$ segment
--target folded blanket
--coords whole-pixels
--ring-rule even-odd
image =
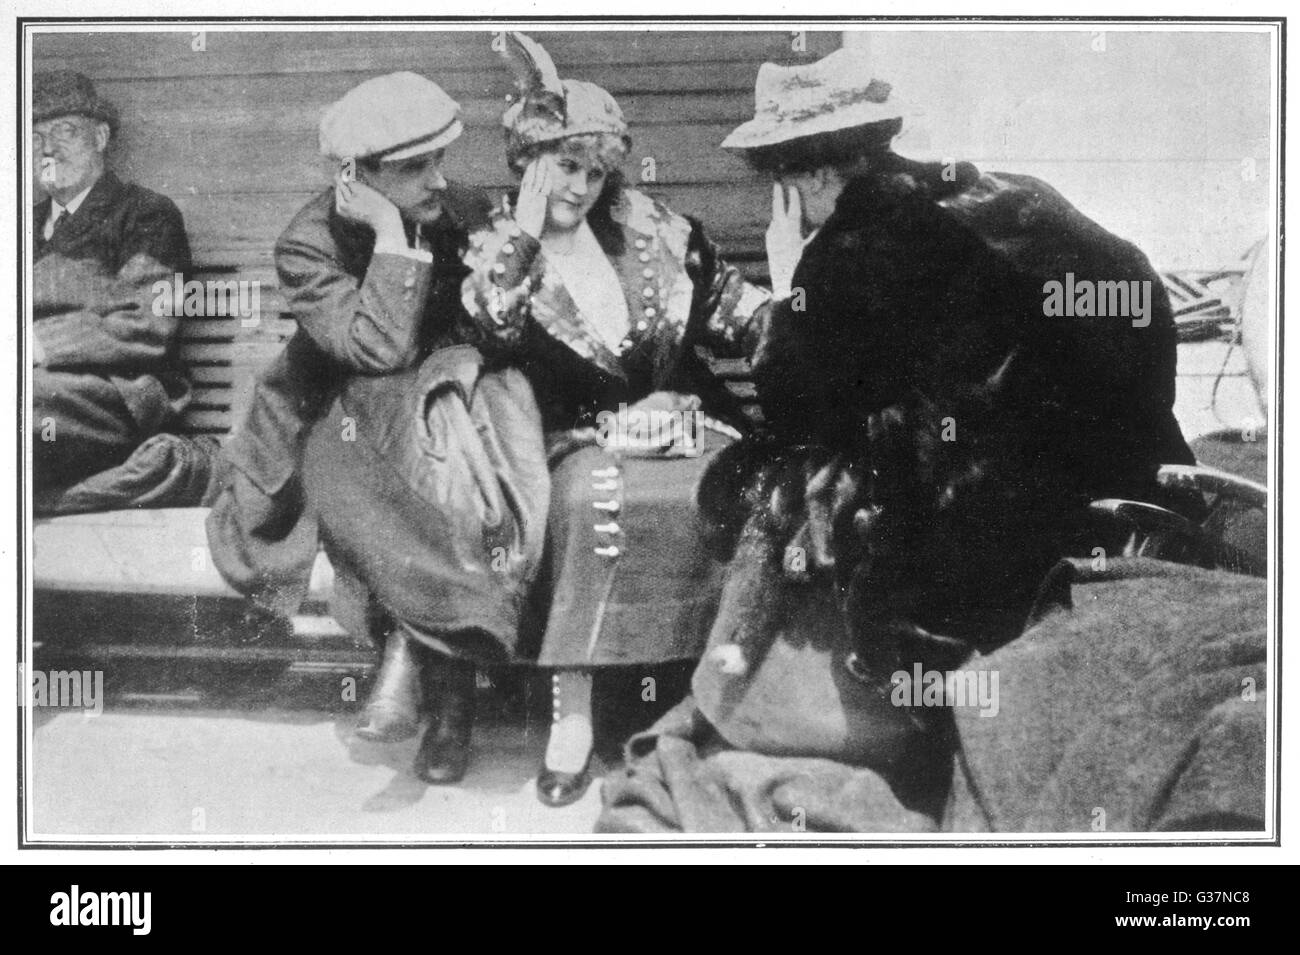
[[[903,801],[889,778],[865,768],[818,757],[765,755],[731,749],[689,699],[628,744],[626,766],[605,779],[597,832],[739,832],[828,831],[868,833],[925,832],[1089,832],[1261,830],[1266,822],[1266,582],[1257,578],[1141,558],[1111,561],[1103,571],[1077,563],[1072,608],[1049,612],[1018,639],[964,666],[997,674],[997,707],[953,707],[958,755],[947,778],[935,775],[935,795],[947,798],[942,812],[927,813],[914,792]],[[937,737],[914,760],[921,764],[945,757],[947,740]]]
[[[944,828],[1055,832],[1263,829],[1265,820],[1266,629],[1267,589],[1263,579],[1144,559],[1113,561],[1103,573],[1086,562],[1077,563],[1073,610],[1052,613],[1012,643],[966,664],[999,675],[999,707],[995,718],[982,718],[974,709],[954,709],[965,785],[956,787]],[[961,792],[968,791],[977,806],[962,805]]]
[[[688,697],[650,729],[629,741],[627,766],[605,778],[602,791],[604,808],[596,824],[596,832],[654,834],[674,832],[932,832],[938,829],[935,819],[904,807],[881,776],[870,770],[816,757],[776,757],[732,749],[696,710],[693,698]]]

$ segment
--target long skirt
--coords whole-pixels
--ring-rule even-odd
[[[327,552],[340,578],[335,593],[350,592],[353,606],[332,608],[349,629],[364,627],[376,608],[433,649],[485,663],[534,662],[549,669],[666,663],[697,658],[705,644],[721,592],[723,567],[706,549],[695,514],[694,489],[709,462],[727,440],[708,432],[694,458],[620,457],[597,446],[580,447],[547,465],[537,408],[526,380],[514,369],[486,370],[476,351],[466,347],[435,354],[420,369],[397,375],[353,380],[307,439],[303,463],[304,488]]]
[[[544,622],[536,661],[542,667],[567,668],[652,664],[699,658],[720,599],[724,567],[706,549],[694,503],[695,489],[708,464],[727,440],[708,431],[698,457],[660,458],[620,457],[600,447],[586,446],[563,457],[552,467],[552,489],[544,570],[535,601],[537,623]]]

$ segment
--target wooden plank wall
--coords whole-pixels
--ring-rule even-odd
[[[202,277],[250,279],[261,282],[262,321],[247,329],[237,320],[203,319],[186,322],[184,349],[198,389],[187,423],[193,432],[226,433],[242,416],[251,377],[293,327],[280,313],[272,260],[273,242],[297,209],[331,180],[332,168],[317,152],[317,125],[322,108],[368,77],[407,68],[430,76],[463,106],[467,132],[448,154],[448,175],[499,191],[513,184],[505,165],[500,115],[512,82],[486,31],[417,30],[298,32],[207,31],[199,52],[191,33],[47,33],[33,41],[34,69],[74,69],[89,75],[121,111],[122,123],[111,157],[118,174],[169,195],[181,208]],[[596,81],[617,97],[631,125],[634,142],[627,166],[628,179],[638,181],[646,157],[654,159],[655,182],[640,185],[678,211],[699,217],[727,255],[754,277],[763,278],[762,236],[769,206],[766,185],[717,145],[734,126],[753,115],[753,80],[762,61],[793,63],[815,60],[839,46],[840,33],[721,31],[534,31],[553,57],[562,76]]]

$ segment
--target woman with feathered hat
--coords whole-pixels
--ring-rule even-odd
[[[589,782],[593,731],[591,717],[591,669],[607,664],[646,664],[683,657],[669,614],[660,633],[629,635],[602,623],[634,513],[621,513],[622,478],[618,459],[603,447],[594,428],[619,406],[692,414],[701,402],[718,418],[740,422],[722,384],[710,376],[695,347],[705,345],[720,355],[749,355],[757,340],[770,296],[723,262],[699,225],[626,185],[618,170],[632,143],[621,109],[610,93],[592,83],[560,79],[548,54],[530,37],[506,34],[506,55],[515,71],[522,96],[505,113],[508,164],[521,179],[517,200],[503,202],[488,228],[471,236],[462,298],[484,349],[518,364],[530,378],[543,413],[552,473],[551,513],[548,529],[550,611],[541,641],[539,664],[554,669],[554,719],[538,790],[542,802],[561,806],[581,797]]]

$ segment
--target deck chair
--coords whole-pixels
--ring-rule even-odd
[[[1216,268],[1195,268],[1161,271],[1161,278],[1169,295],[1179,342],[1198,341],[1234,334],[1237,330],[1247,278],[1254,268],[1266,240],[1260,239],[1249,247],[1237,261]]]

